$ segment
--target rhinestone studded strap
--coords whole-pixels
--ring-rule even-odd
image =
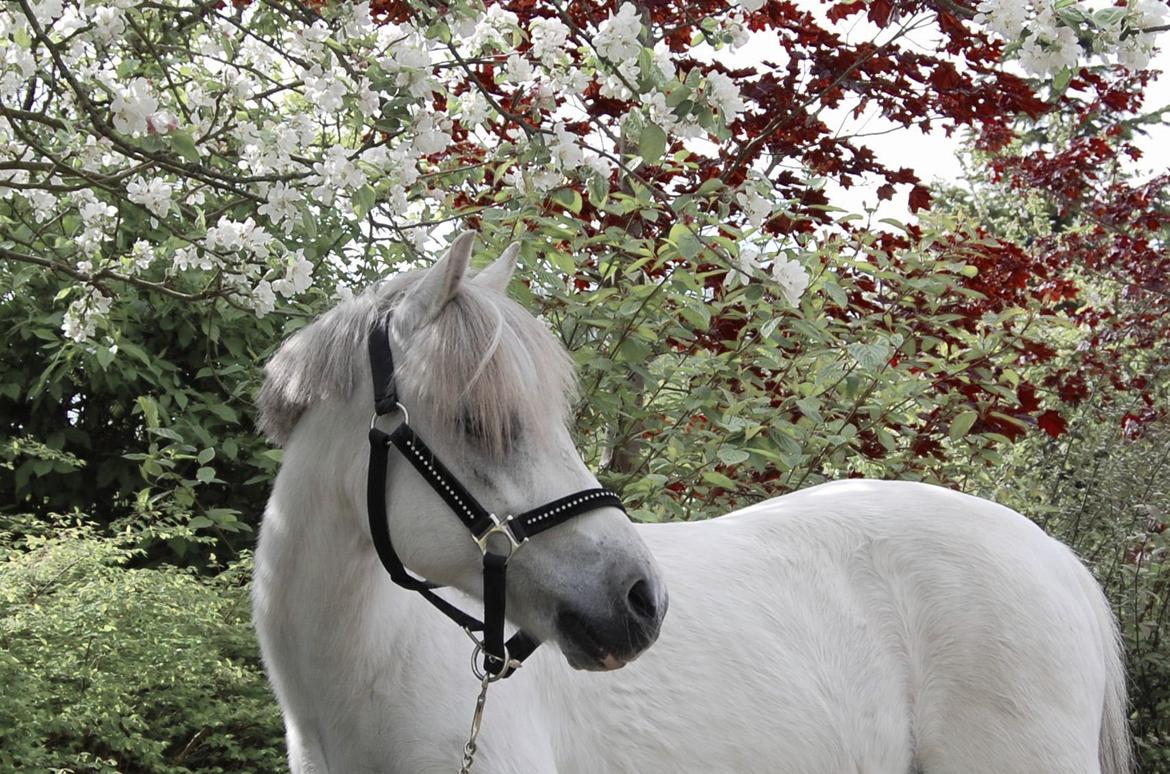
[[[403,423],[390,433],[389,440],[412,465],[442,499],[473,535],[478,536],[492,527],[494,523],[488,511],[463,486],[408,424]]]
[[[510,522],[513,533],[516,537],[520,541],[558,525],[580,514],[604,507],[612,507],[625,511],[619,496],[611,490],[601,488],[581,491],[546,504],[516,516]]]

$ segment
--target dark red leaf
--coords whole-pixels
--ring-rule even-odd
[[[1052,438],[1056,438],[1063,434],[1067,428],[1067,421],[1056,411],[1049,410],[1040,415],[1038,419],[1038,424],[1040,428]]]
[[[908,198],[910,212],[915,213],[923,209],[928,209],[931,207],[932,197],[928,189],[920,185],[916,185],[911,190]]]

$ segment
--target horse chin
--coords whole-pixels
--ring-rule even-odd
[[[570,667],[578,670],[593,671],[611,671],[621,668],[634,659],[639,651],[619,656],[601,635],[581,617],[571,612],[562,610],[558,618],[558,639],[561,649]]]
[[[563,651],[569,665],[574,669],[584,671],[612,671],[624,667],[628,662],[609,653],[600,658],[577,651]]]

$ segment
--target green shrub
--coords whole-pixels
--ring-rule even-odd
[[[250,561],[242,559],[212,579],[172,567],[133,568],[134,551],[88,527],[61,523],[50,535],[0,536],[0,699],[0,771],[43,772],[270,772],[284,769],[279,714],[264,678],[249,621],[247,589]]]

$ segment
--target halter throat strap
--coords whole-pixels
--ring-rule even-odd
[[[372,541],[382,565],[397,585],[420,594],[424,599],[466,631],[475,640],[474,632],[483,634],[476,647],[483,650],[483,672],[496,677],[508,677],[538,646],[540,642],[520,630],[504,642],[507,561],[529,538],[561,524],[575,516],[603,507],[624,508],[618,495],[605,488],[583,490],[514,516],[498,517],[475,498],[414,431],[398,396],[386,318],[380,316],[369,333],[368,348],[374,391],[374,412],[368,435],[370,451],[367,485],[367,510]],[[385,496],[390,447],[396,448],[466,527],[483,553],[483,622],[440,597],[434,590],[442,587],[411,574],[400,559],[391,541]],[[388,434],[374,425],[380,417],[401,412],[404,420]],[[504,539],[508,540],[506,552],[496,551]]]

